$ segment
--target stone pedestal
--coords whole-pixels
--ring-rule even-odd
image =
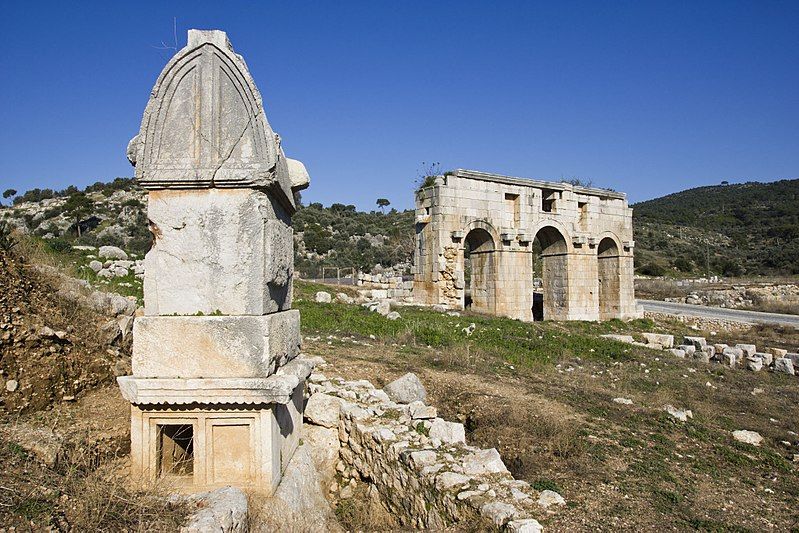
[[[131,436],[131,482],[139,486],[165,482],[180,490],[199,491],[230,484],[272,494],[300,439],[305,381],[313,366],[300,356],[300,312],[291,309],[293,254],[291,216],[295,210],[294,194],[308,185],[308,176],[302,163],[286,158],[265,116],[260,96],[242,58],[233,52],[224,32],[190,30],[187,46],[168,63],[155,85],[144,115],[141,130],[127,148],[139,184],[148,191],[148,219],[154,242],[145,259],[145,316],[136,319],[133,330],[133,375],[117,378],[123,395],[132,405]]]

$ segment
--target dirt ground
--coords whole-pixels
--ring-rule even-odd
[[[642,349],[626,362],[564,361],[551,368],[521,369],[508,364],[488,365],[483,361],[453,358],[441,351],[372,342],[368,348],[356,339],[325,338],[305,343],[306,352],[325,357],[345,379],[367,379],[381,386],[409,371],[417,373],[427,388],[430,402],[439,408],[440,416],[465,423],[469,442],[484,447],[497,447],[513,475],[532,483],[535,488],[558,490],[569,505],[539,518],[547,531],[758,530],[795,531],[799,526],[799,457],[799,392],[797,378],[764,372],[756,373],[666,357],[664,353]],[[734,441],[732,431],[742,429],[757,431],[765,438],[760,448]],[[662,410],[668,404],[692,410],[693,417],[683,424]],[[633,400],[632,406],[612,402],[618,396]]]

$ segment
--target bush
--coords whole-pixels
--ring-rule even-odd
[[[71,243],[63,239],[55,238],[47,241],[47,248],[52,251],[58,253],[64,253],[69,252],[72,248]]]
[[[657,263],[648,263],[638,268],[639,273],[643,275],[659,277],[665,275],[666,271],[664,267]]]

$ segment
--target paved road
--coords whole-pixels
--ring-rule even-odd
[[[794,315],[738,310],[696,305],[646,300],[639,299],[638,302],[645,311],[682,315],[695,316],[749,323],[766,323],[793,326],[799,328],[799,315]]]

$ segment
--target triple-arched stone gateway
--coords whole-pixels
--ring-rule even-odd
[[[416,240],[413,295],[416,303],[439,304],[452,309],[469,307],[473,310],[524,320],[600,320],[638,317],[633,286],[633,247],[632,212],[623,193],[562,183],[531,180],[467,170],[458,170],[436,178],[416,192]],[[541,287],[536,287],[536,279],[540,279]]]

